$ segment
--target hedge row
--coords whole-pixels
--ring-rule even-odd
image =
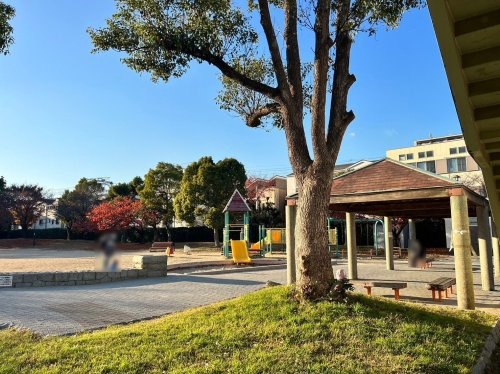
[[[180,228],[170,228],[170,240],[176,242],[209,242],[213,241],[213,230],[207,227],[184,227]],[[67,236],[66,229],[57,228],[49,229],[29,230],[25,233],[21,230],[0,231],[0,239],[34,238],[34,236],[38,239],[66,239]],[[126,231],[123,235],[123,239],[128,242],[134,242],[138,243],[153,242],[154,238],[154,233],[152,227],[145,230],[137,230],[131,229]],[[78,240],[97,240],[101,234],[97,233],[89,233],[71,232],[71,239]],[[158,241],[167,241],[169,238],[166,227],[158,229]]]

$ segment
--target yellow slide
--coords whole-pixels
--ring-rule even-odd
[[[261,244],[260,242],[256,242],[256,243],[251,244],[250,249],[253,250],[260,250],[261,248],[260,244]]]
[[[231,240],[231,246],[233,261],[236,264],[241,264],[243,263],[248,264],[252,262],[252,261],[249,257],[247,248],[245,240]]]

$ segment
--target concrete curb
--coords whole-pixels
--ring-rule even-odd
[[[167,265],[167,271],[173,271],[187,269],[193,269],[210,267],[217,266],[235,266],[232,260],[219,260],[215,261],[204,261],[188,263],[183,263]],[[279,265],[286,265],[286,261],[270,260],[260,259],[256,260],[254,259],[253,265],[250,265],[250,267],[243,267],[247,269],[250,268],[257,266],[257,267]]]
[[[205,271],[201,270],[188,273],[190,275],[209,275],[224,274],[228,274],[242,272],[255,272],[269,270],[286,269],[286,264],[276,264],[272,265],[260,265],[248,267],[248,266],[236,268],[232,268],[216,270],[207,270]],[[185,268],[185,270],[194,270],[189,268]],[[177,270],[183,270],[182,268]]]
[[[491,363],[491,358],[492,354],[496,347],[500,339],[500,320],[496,322],[486,340],[485,345],[478,360],[471,370],[471,374],[481,374],[486,373],[486,369]]]

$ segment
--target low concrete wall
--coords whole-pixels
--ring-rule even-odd
[[[113,272],[109,271],[86,271],[64,272],[22,273],[0,273],[0,276],[12,276],[12,287],[34,287],[57,286],[63,286],[86,285],[104,283],[141,278],[163,277],[167,275],[167,256],[134,256],[132,260],[133,269],[125,269]]]

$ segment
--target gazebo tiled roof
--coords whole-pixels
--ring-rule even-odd
[[[454,187],[456,184],[453,180],[435,175],[390,159],[384,159],[366,167],[338,177],[333,180],[332,187],[332,196],[356,193],[370,192],[375,191],[379,192],[384,191],[417,189],[437,187]]]
[[[330,202],[330,208],[335,211],[361,213],[379,216],[392,216],[412,218],[441,218],[450,217],[450,196],[463,193],[469,202],[468,207],[468,216],[476,216],[476,206],[487,206],[486,199],[472,191],[465,186],[450,179],[406,165],[391,159],[385,159],[362,168],[340,176],[333,179],[332,184]],[[296,194],[288,197],[288,205],[293,205],[299,196]]]

